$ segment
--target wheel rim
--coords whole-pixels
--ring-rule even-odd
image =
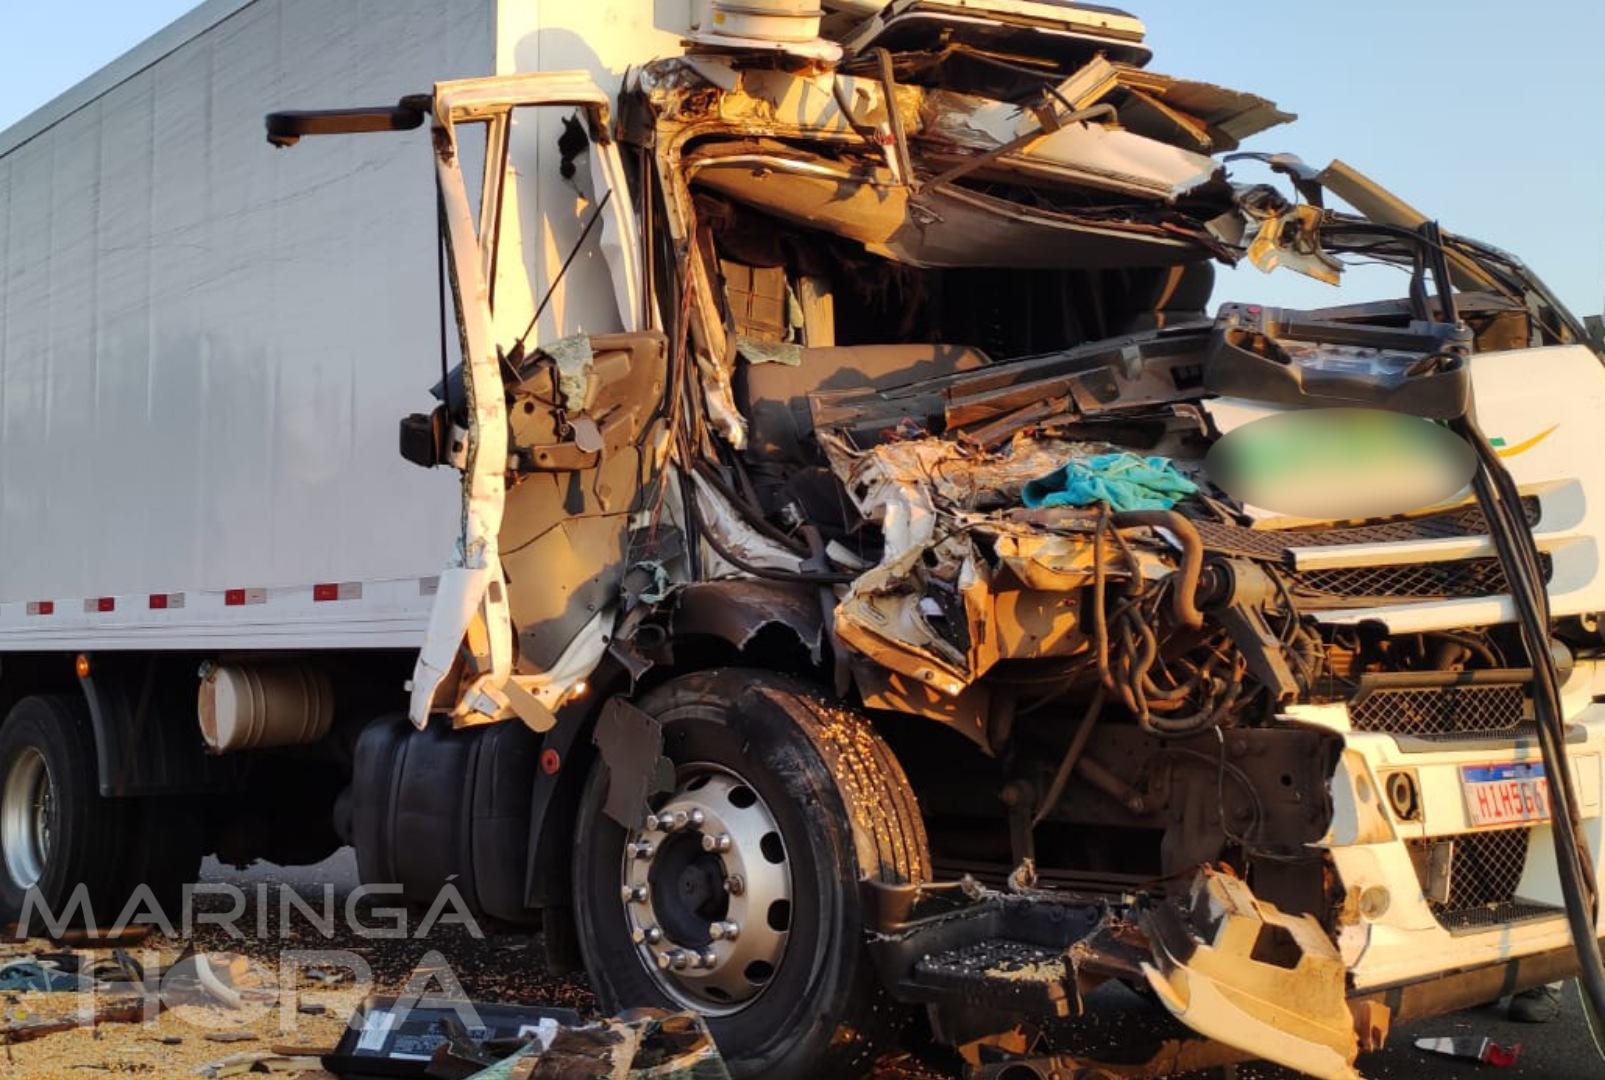
[[[764,992],[778,970],[789,938],[793,896],[789,859],[776,818],[753,787],[738,775],[721,766],[695,763],[678,769],[675,791],[626,836],[621,872],[626,927],[650,976],[664,993],[681,1005],[711,1015],[726,1015],[744,1008]]]
[[[17,886],[24,889],[35,887],[43,876],[51,841],[50,829],[53,795],[53,787],[45,758],[32,747],[23,749],[13,761],[7,773],[3,791],[0,795],[0,841],[8,874]]]

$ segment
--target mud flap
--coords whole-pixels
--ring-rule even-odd
[[[1345,967],[1340,955],[1313,916],[1290,916],[1257,900],[1242,880],[1206,869],[1195,881],[1187,910],[1172,902],[1144,911],[1141,920],[1156,962],[1142,964],[1145,977],[1166,1008],[1179,1020],[1203,1035],[1266,1060],[1321,1078],[1358,1078],[1353,1065],[1359,1045],[1345,995]]]

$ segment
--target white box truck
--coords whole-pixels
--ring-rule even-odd
[[[7,908],[15,918],[19,885],[34,881],[55,891],[68,877],[168,884],[189,879],[202,846],[233,858],[312,858],[336,842],[327,811],[345,782],[327,758],[251,763],[203,754],[195,693],[201,664],[217,666],[224,742],[239,713],[278,693],[304,694],[309,708],[292,740],[337,741],[345,708],[405,707],[404,684],[424,634],[444,559],[458,529],[454,484],[405,463],[395,452],[395,419],[419,408],[439,373],[434,185],[410,146],[388,141],[329,143],[293,157],[272,153],[260,138],[266,109],[342,98],[391,100],[445,78],[545,66],[580,68],[614,89],[627,66],[676,49],[690,3],[558,5],[457,0],[358,5],[337,0],[212,0],[0,135],[0,386],[0,549],[0,642],[7,708],[55,709],[37,723],[76,734],[32,765],[72,753],[75,771],[49,773],[55,806],[83,804],[104,853],[151,847],[125,867],[86,866],[66,850],[47,873],[44,827],[7,837]],[[567,250],[577,233],[572,193],[554,173],[549,188],[531,187],[521,202],[530,282],[546,281],[549,252]],[[593,300],[595,269],[580,263],[555,298],[542,334],[615,328],[617,317]],[[539,175],[534,138],[511,166]],[[238,730],[244,742],[270,746],[285,734]],[[541,199],[560,190],[568,201],[547,214]],[[38,695],[81,686],[70,702]]]
[[[1060,0],[714,0],[708,4],[407,2],[372,11],[326,0],[218,0],[0,140],[5,265],[0,496],[0,912],[86,893],[102,911],[143,883],[168,896],[206,852],[294,861],[352,843],[365,881],[397,882],[421,904],[451,881],[484,918],[543,928],[550,963],[584,967],[604,1005],[698,1010],[736,1076],[857,1076],[894,1045],[913,1011],[987,1076],[1267,1059],[1316,1076],[1345,1077],[1391,1026],[1575,973],[1605,1003],[1594,891],[1605,762],[1602,363],[1583,327],[1515,257],[1449,232],[1348,165],[1227,152],[1292,117],[1256,95],[1155,72],[1135,16]],[[1213,264],[1245,261],[1337,282],[1351,259],[1399,266],[1401,299],[1303,312],[1212,300]],[[1111,979],[1144,990],[1194,1041],[1161,1026],[1112,1048],[1086,994]]]

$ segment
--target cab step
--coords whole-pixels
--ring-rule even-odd
[[[1077,1011],[1063,947],[1054,947],[996,938],[921,956],[902,985],[905,992],[930,994],[934,998],[959,1001],[968,1006],[1005,1012],[1065,1018]]]

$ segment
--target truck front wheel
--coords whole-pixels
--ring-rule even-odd
[[[865,1072],[898,1035],[903,1011],[887,999],[865,951],[859,880],[898,883],[928,880],[929,857],[916,799],[895,757],[865,719],[796,682],[765,673],[729,669],[679,678],[649,693],[639,706],[662,724],[665,754],[675,766],[673,791],[655,796],[639,822],[624,828],[605,814],[607,766],[599,761],[583,794],[576,846],[576,922],[592,985],[609,1009],[646,1006],[702,1012],[734,1077],[854,1076]]]

